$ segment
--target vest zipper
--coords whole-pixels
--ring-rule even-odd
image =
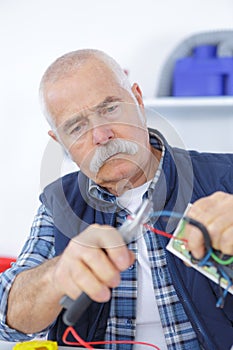
[[[179,273],[178,272],[176,267],[174,267],[174,262],[172,262],[169,256],[170,253],[166,253],[167,261],[169,261],[170,259],[170,266],[172,266],[171,270],[169,270],[173,273],[171,273],[173,284],[178,296],[181,303],[185,305],[184,309],[188,316],[192,322],[190,321],[197,335],[200,333],[201,337],[205,339],[205,344],[208,345],[208,349],[206,347],[203,349],[208,350],[218,350],[215,343],[214,345],[212,341],[211,341],[209,337],[203,329],[203,327],[199,319],[192,309],[192,304],[191,306],[190,300],[185,292],[185,287],[183,283],[183,281]],[[180,281],[177,284],[176,281]]]

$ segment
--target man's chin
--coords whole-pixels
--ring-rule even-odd
[[[115,161],[110,161],[105,163],[99,170],[95,177],[95,182],[101,186],[108,189],[109,191],[113,193],[113,191],[118,193],[119,195],[119,190],[115,190],[120,188],[127,186],[127,189],[132,188],[131,180],[137,172],[137,169],[135,169],[135,165],[132,164],[132,162],[126,162],[122,160],[117,161],[113,160]]]
[[[95,182],[101,184],[106,182],[107,183],[119,181],[123,179],[124,177],[124,176],[121,172],[117,171],[119,169],[114,168],[107,166],[109,167],[104,166],[106,167],[101,167],[95,177]]]
[[[96,178],[99,179],[109,179],[110,181],[115,179],[119,179],[120,180],[127,176],[129,170],[129,166],[131,168],[133,163],[125,159],[119,158],[112,158],[108,160],[101,166],[96,174]]]
[[[109,192],[116,196],[120,196],[121,195],[126,191],[130,189],[132,189],[133,185],[131,183],[129,179],[120,177],[115,177],[114,179],[109,177],[107,178],[108,177],[103,178],[102,176],[97,178],[96,178],[95,182],[100,186],[104,188]]]

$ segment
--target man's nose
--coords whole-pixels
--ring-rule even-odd
[[[114,138],[114,134],[110,126],[108,125],[97,125],[93,127],[92,135],[93,139],[93,143],[96,145],[106,144],[108,141]]]

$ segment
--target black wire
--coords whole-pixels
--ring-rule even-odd
[[[190,224],[198,228],[201,232],[203,236],[206,250],[208,251],[213,248],[212,247],[211,239],[208,231],[205,225],[204,225],[200,222],[191,218],[191,217],[186,216],[185,215],[183,219]]]
[[[187,216],[184,216],[183,219],[185,221],[191,225],[199,229],[203,236],[204,240],[205,247],[206,253],[204,257],[200,259],[195,258],[192,254],[190,251],[191,261],[192,263],[197,264],[201,262],[209,253],[209,251],[212,251],[212,245],[210,236],[208,231],[206,227],[200,222]]]

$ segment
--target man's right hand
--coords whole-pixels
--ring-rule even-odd
[[[60,295],[66,295],[75,300],[83,291],[93,300],[99,302],[105,302],[109,300],[111,295],[110,289],[118,286],[120,282],[120,272],[128,268],[134,261],[134,255],[126,246],[119,232],[115,228],[108,226],[102,226],[95,224],[89,226],[86,230],[72,239],[54,266],[54,271],[52,271],[52,282],[54,287]]]

